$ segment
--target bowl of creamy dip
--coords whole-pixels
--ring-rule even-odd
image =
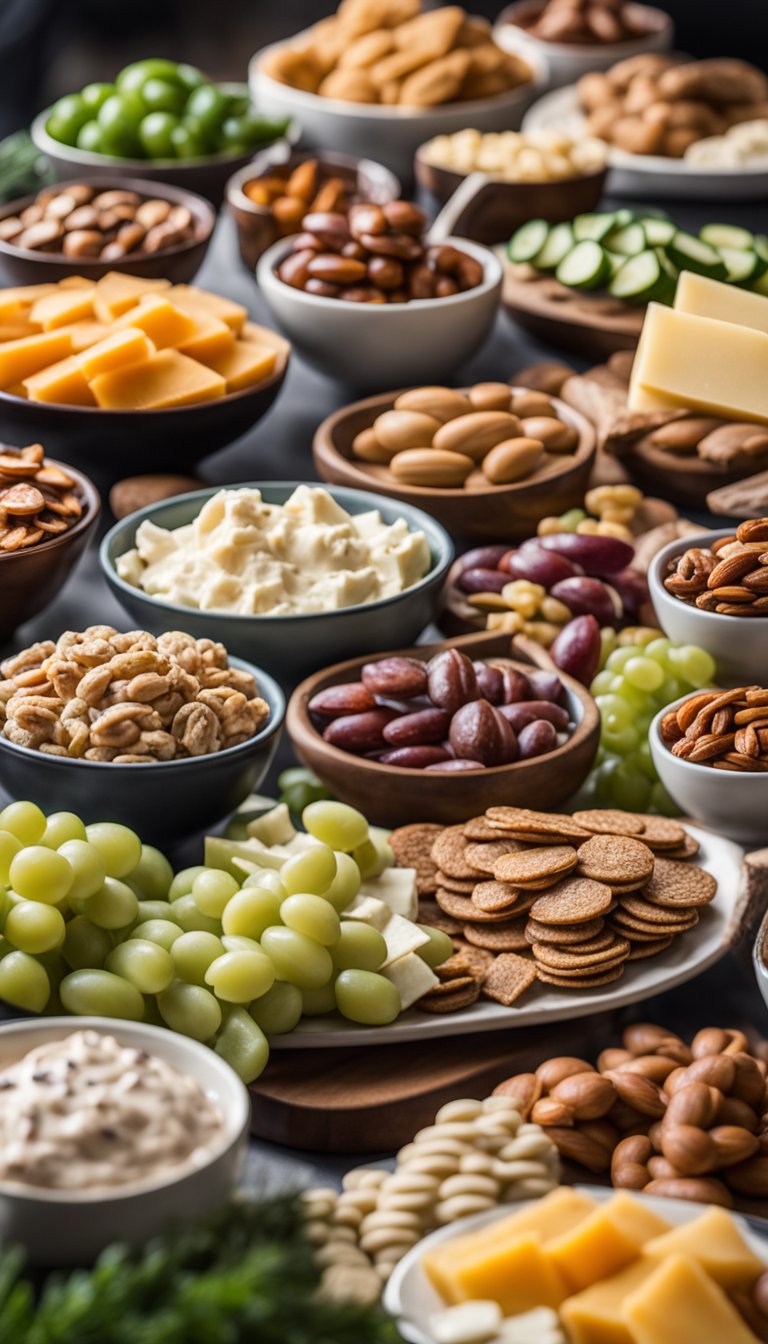
[[[441,590],[453,556],[452,541],[443,527],[421,509],[357,489],[271,481],[199,490],[148,506],[119,521],[105,537],[100,550],[101,568],[111,589],[131,617],[152,632],[178,626],[193,635],[223,641],[230,652],[254,661],[287,685],[330,662],[413,643],[437,612]]]
[[[146,1024],[99,1018],[56,1017],[9,1023],[0,1027],[0,1247],[21,1244],[30,1263],[49,1267],[89,1263],[111,1242],[144,1243],[169,1223],[207,1214],[225,1202],[236,1185],[244,1158],[250,1118],[249,1094],[231,1067],[211,1049],[185,1036]]]

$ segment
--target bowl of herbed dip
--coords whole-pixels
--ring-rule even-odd
[[[0,1245],[21,1244],[31,1264],[53,1266],[89,1263],[111,1242],[144,1243],[170,1222],[202,1216],[226,1201],[237,1179],[246,1146],[250,1111],[248,1093],[232,1069],[215,1053],[189,1038],[143,1023],[72,1017],[13,1022],[0,1028]]]

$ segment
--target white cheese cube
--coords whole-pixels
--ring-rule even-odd
[[[387,946],[387,957],[384,965],[387,966],[409,952],[415,952],[417,948],[426,945],[430,940],[429,935],[411,921],[397,914],[392,914],[383,931],[384,936]]]
[[[418,899],[415,870],[408,868],[387,868],[376,878],[362,883],[358,895],[363,896],[372,896],[385,902],[393,913],[414,921],[418,913]]]
[[[394,984],[400,995],[402,1012],[406,1010],[438,983],[439,979],[417,952],[408,952],[384,968],[380,973]]]
[[[502,1314],[499,1305],[493,1301],[476,1300],[459,1304],[438,1313],[431,1314],[429,1318],[430,1333],[436,1344],[480,1344],[495,1338],[502,1323]]]
[[[496,1338],[500,1344],[565,1344],[565,1337],[556,1312],[548,1307],[540,1307],[504,1320]]]
[[[383,902],[372,896],[361,897],[357,896],[347,910],[343,912],[343,919],[355,919],[368,924],[380,931],[383,932],[392,918],[392,914],[388,906]]]
[[[284,804],[278,804],[269,811],[249,823],[247,827],[248,834],[268,846],[275,845],[284,845],[291,841],[296,834],[295,830],[291,821],[288,807]]]

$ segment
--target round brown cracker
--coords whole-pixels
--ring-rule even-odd
[[[464,853],[464,861],[480,874],[493,875],[495,861],[506,854],[512,854],[521,852],[523,848],[517,841],[509,840],[496,840],[491,842],[483,843],[469,842]]]
[[[684,927],[690,922],[690,916],[693,912],[693,907],[682,907],[672,908],[650,903],[641,895],[628,895],[621,899],[621,908],[625,914],[652,925],[659,924]]]
[[[691,864],[660,857],[655,861],[653,874],[643,889],[643,897],[653,905],[670,909],[684,908],[689,909],[707,905],[715,898],[718,882],[708,871]]]
[[[667,950],[673,941],[673,937],[669,934],[667,937],[637,943],[633,942],[632,947],[627,960],[631,961],[649,958],[659,954]]]
[[[630,837],[607,835],[595,835],[578,848],[578,871],[583,876],[597,881],[626,885],[647,879],[653,871],[654,856],[651,850],[640,841]]]
[[[506,920],[505,924],[492,927],[465,925],[462,931],[465,939],[469,944],[495,952],[527,952],[529,948],[525,935],[525,919]]]
[[[473,904],[482,910],[493,912],[511,909],[520,899],[519,890],[509,884],[492,881],[478,883],[475,887],[471,899]]]
[[[415,1008],[423,1012],[438,1013],[446,1013],[458,1011],[475,1003],[479,997],[481,985],[479,980],[471,977],[462,978],[443,982],[434,987],[414,1004]]]
[[[604,950],[615,943],[616,938],[623,936],[610,929],[606,929],[603,933],[596,937],[582,942],[562,945],[556,948],[557,951],[571,953],[580,957]],[[553,945],[544,940],[539,940],[544,947],[553,947]]]
[[[642,838],[644,842],[654,849],[664,850],[677,847],[683,844],[687,833],[682,825],[673,819],[653,814],[637,814],[638,819],[642,822],[644,828]]]
[[[505,912],[491,912],[483,911],[466,896],[438,888],[436,895],[437,904],[444,913],[461,922],[496,923],[502,922],[508,918]]]
[[[602,963],[611,963],[627,956],[631,947],[627,940],[613,937],[607,947],[592,953],[581,953],[572,949],[566,951],[549,947],[545,944],[533,944],[532,951],[537,962],[554,971],[575,972],[588,971],[590,967],[598,966]]]
[[[613,922],[614,928],[624,936],[632,938],[641,935],[645,935],[644,940],[670,935],[674,936],[685,933],[696,926],[698,919],[698,913],[694,911],[690,920],[684,924],[665,924],[648,922],[631,915],[617,913]]]
[[[500,840],[506,839],[505,832],[491,825],[484,816],[477,816],[464,823],[463,832],[466,839],[472,842],[480,842]]]
[[[700,842],[687,832],[686,832],[684,841],[681,845],[674,848],[663,851],[663,857],[672,860],[683,861],[695,858],[700,851]]]
[[[542,968],[537,967],[537,978],[544,984],[574,990],[597,988],[607,985],[620,978],[624,971],[624,961],[618,965],[598,975],[576,979],[550,974]]]
[[[511,953],[503,953],[495,958],[486,976],[482,991],[485,996],[509,1007],[536,982],[537,976],[536,965],[528,958],[524,958]]]
[[[564,879],[531,906],[532,918],[541,923],[559,926],[585,923],[605,914],[611,909],[613,897],[609,886],[586,878],[577,877]]]
[[[414,823],[394,829],[388,838],[398,867],[415,869],[418,895],[434,892],[436,885],[437,868],[431,857],[431,850],[433,843],[444,827],[436,823]]]
[[[532,918],[528,922],[526,929],[526,936],[529,942],[539,941],[560,946],[566,946],[579,943],[587,939],[603,936],[604,920],[599,917],[577,925],[566,925],[562,926],[550,925]]]
[[[524,808],[498,806],[487,809],[486,818],[489,823],[505,831],[518,831],[523,839],[532,835],[550,838],[579,839],[587,838],[588,833],[567,814],[541,812]]]
[[[470,966],[472,975],[483,980],[488,969],[494,960],[494,955],[491,951],[469,943],[462,937],[458,937],[453,940],[455,949]]]
[[[453,878],[442,871],[438,869],[436,888],[438,887],[469,896],[473,890],[478,880],[478,874],[475,874],[472,878],[466,879]]]
[[[433,843],[431,854],[432,859],[440,870],[451,878],[468,879],[475,877],[475,872],[465,861],[463,856],[468,843],[463,833],[463,828],[460,824],[445,828]]]
[[[576,811],[572,815],[574,821],[593,834],[608,834],[628,836],[641,836],[644,828],[642,819],[631,813],[624,812],[618,809],[588,809]]]
[[[643,930],[634,926],[630,927],[622,922],[610,920],[610,925],[615,935],[628,939],[632,945],[656,942],[662,937],[672,938],[676,935],[657,927],[653,931]]]
[[[461,925],[455,918],[450,916],[439,907],[434,899],[430,898],[420,897],[418,911],[418,922],[430,927],[438,929],[452,936],[460,933]]]
[[[515,854],[506,854],[497,859],[493,871],[496,880],[521,885],[533,884],[542,881],[556,880],[562,875],[571,871],[576,864],[577,852],[571,845],[554,845],[552,846],[522,850]]]

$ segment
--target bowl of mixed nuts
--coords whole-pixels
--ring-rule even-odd
[[[0,639],[8,638],[16,628],[44,609],[64,584],[82,555],[96,526],[100,510],[100,497],[92,481],[72,467],[46,458],[41,444],[32,444],[20,449],[0,443]]]
[[[91,180],[80,178],[45,187],[36,194],[9,203],[0,208],[0,274],[5,283],[25,285],[49,280],[55,283],[68,276],[81,276],[93,282],[112,270],[147,278],[165,278],[177,283],[190,281],[202,265],[216,223],[216,212],[208,201],[192,192],[139,178],[101,177]]]

